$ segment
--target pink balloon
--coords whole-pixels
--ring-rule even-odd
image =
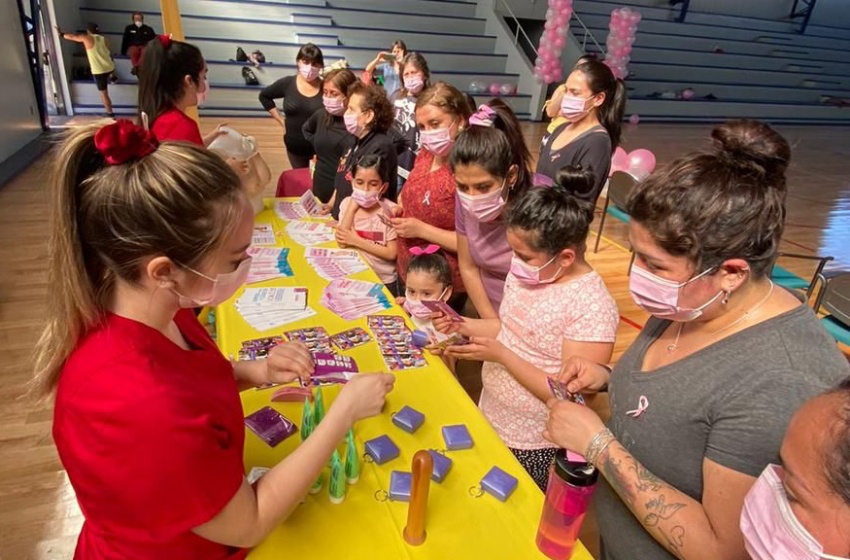
[[[561,49],[565,46],[565,38],[562,36],[560,36],[555,39],[554,44],[556,48]]]
[[[633,125],[638,125],[640,121],[640,118],[638,114],[632,114],[628,119],[630,124]]]
[[[615,151],[612,157],[611,166],[611,172],[616,171],[623,171],[628,169],[629,158],[627,153],[622,147],[618,147]]]
[[[695,96],[695,92],[694,90],[690,88],[686,88],[681,92],[681,96],[683,100],[691,100]]]
[[[500,84],[494,82],[494,83],[490,84],[489,89],[490,94],[494,95],[494,96],[499,94],[500,92]]]
[[[629,161],[627,171],[637,179],[641,180],[649,176],[656,166],[656,159],[654,155],[651,151],[644,149],[638,149],[628,153]]]

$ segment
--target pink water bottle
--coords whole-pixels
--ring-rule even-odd
[[[559,449],[556,454],[554,463],[550,470],[550,474],[536,540],[538,548],[548,557],[554,560],[566,560],[570,558],[596,485],[598,472],[590,463],[569,461],[565,450]]]

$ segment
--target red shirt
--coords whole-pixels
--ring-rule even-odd
[[[198,124],[183,112],[176,108],[171,108],[158,116],[152,125],[151,130],[156,138],[161,142],[170,141],[184,141],[194,143],[202,147],[204,144]]]
[[[174,321],[193,350],[183,350],[154,328],[111,314],[80,341],[62,369],[56,395],[53,434],[61,460],[67,472],[85,518],[75,554],[77,560],[121,559],[184,560],[243,559],[248,551],[211,542],[190,531],[216,516],[238,491],[244,476],[243,454],[244,436],[243,413],[232,368],[190,310],[180,310]]]
[[[447,164],[431,172],[434,156],[426,150],[422,149],[416,159],[414,167],[405,183],[400,196],[404,217],[413,217],[442,230],[455,231],[456,180]],[[410,247],[425,247],[431,242],[418,238],[407,239],[399,236],[397,240],[398,244],[397,266],[400,277],[405,281],[408,266],[411,256],[409,252]],[[459,271],[456,253],[445,252],[451,269],[453,292],[466,292]]]

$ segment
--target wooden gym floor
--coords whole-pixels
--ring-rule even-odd
[[[36,403],[25,397],[25,386],[31,375],[31,360],[43,317],[44,302],[50,293],[45,270],[47,230],[48,172],[50,158],[48,154],[0,190],[0,344],[4,352],[0,368],[0,556],[16,560],[71,559],[82,519],[65,472],[61,468],[51,437],[51,409],[49,403]],[[782,251],[835,256],[834,267],[850,269],[850,182],[847,161],[850,154],[850,129],[834,127],[783,127],[779,128],[795,149],[789,175],[788,224]],[[599,253],[589,255],[589,260],[602,275],[618,303],[622,317],[615,355],[615,360],[636,336],[646,317],[629,298],[626,270],[628,264],[627,233],[624,225],[612,219],[607,221]],[[656,154],[659,163],[668,162],[685,151],[706,146],[710,126],[704,125],[642,125],[625,128],[625,149],[648,148]],[[282,145],[280,127],[269,119],[229,119],[229,123],[243,133],[255,136],[275,176],[288,167]],[[480,379],[476,367],[463,367],[458,375],[474,399],[480,390]],[[525,127],[527,140],[535,155],[545,128],[541,124],[530,124]],[[802,276],[811,276],[812,265],[783,259],[779,263]],[[227,119],[205,119],[202,128],[206,131]],[[585,539],[594,540],[594,524],[589,522]],[[89,119],[71,119],[69,127]],[[274,185],[269,185],[268,194],[273,195]]]

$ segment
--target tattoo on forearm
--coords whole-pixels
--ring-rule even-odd
[[[612,456],[613,452],[629,453],[620,443],[614,442],[604,450],[599,462],[600,469],[610,485],[632,511],[637,513],[641,495],[647,500],[643,502],[645,510],[643,518],[637,517],[647,529],[657,531],[660,535],[659,539],[671,553],[681,558],[686,532],[682,524],[674,524],[675,516],[688,504],[679,501],[668,503],[667,499],[671,497],[666,491],[678,493],[676,489],[663,481],[647,469],[634,458],[618,459]],[[633,471],[634,477],[630,476]]]

